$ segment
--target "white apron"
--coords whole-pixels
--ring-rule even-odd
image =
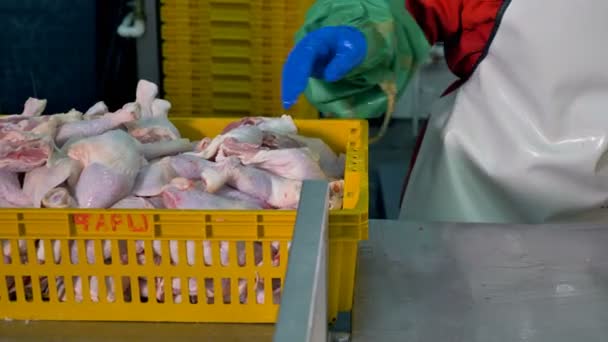
[[[608,203],[608,45],[604,42],[608,29],[608,0],[555,0],[547,1],[513,0],[507,8],[488,52],[469,80],[456,93],[453,108],[448,112],[432,116],[403,201],[401,219],[428,221],[526,223],[572,220],[608,212],[599,208]]]

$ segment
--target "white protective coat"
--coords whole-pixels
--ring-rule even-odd
[[[601,209],[608,201],[608,160],[605,156],[608,148],[608,47],[604,42],[608,26],[608,0],[572,1],[568,0],[535,1],[513,0],[507,8],[487,55],[464,86],[457,92],[453,109],[431,117],[424,141],[404,198],[401,218],[410,220],[474,222],[529,223],[571,220],[608,215]]]

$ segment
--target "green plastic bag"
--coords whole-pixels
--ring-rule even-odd
[[[300,40],[308,33],[323,27],[345,25],[356,27],[366,36],[368,47],[367,57],[363,63],[340,81],[331,83],[315,78],[310,78],[305,94],[309,101],[324,115],[345,118],[376,118],[385,113],[392,114],[396,98],[403,92],[408,82],[417,68],[427,57],[430,50],[430,46],[424,34],[413,18],[407,11],[403,0],[318,0],[308,11],[304,25],[296,34],[296,41]]]

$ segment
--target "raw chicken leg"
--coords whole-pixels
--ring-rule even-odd
[[[345,156],[341,155],[339,158],[330,147],[322,140],[318,138],[314,138],[306,137],[293,134],[295,135],[290,135],[291,138],[300,142],[309,148],[314,154],[319,156],[319,163],[321,168],[328,177],[334,179],[340,179],[344,177],[345,163]]]
[[[125,132],[120,130],[113,130],[97,136],[83,139],[69,146],[67,153],[69,157],[79,161],[87,166],[93,163],[98,163],[106,165],[117,171],[122,172],[134,173],[135,168],[137,172],[144,159],[140,155],[137,142]]]
[[[41,117],[41,119],[47,120],[52,119],[57,121],[57,123],[58,127],[65,124],[71,123],[78,122],[82,120],[83,114],[75,109],[72,109],[66,113],[60,113]]]
[[[68,190],[62,187],[58,187],[49,191],[42,199],[42,206],[46,208],[77,208],[78,206],[76,202],[70,194]]]
[[[166,156],[179,154],[180,153],[188,152],[192,150],[192,143],[187,139],[177,139],[179,140],[166,141],[162,141],[151,143],[140,144],[139,148],[142,153],[147,160],[151,160]]]
[[[71,177],[78,177],[82,166],[76,161],[69,158],[62,158],[52,163],[53,165],[41,166],[27,173],[24,178],[23,191],[32,201],[34,207],[39,208],[43,197],[52,189],[63,183]]]
[[[125,109],[121,109],[114,113],[107,113],[95,120],[81,121],[65,124],[59,127],[55,140],[57,144],[61,146],[70,138],[81,138],[95,136],[114,129],[118,128],[125,123],[132,122],[139,119],[140,109],[138,106],[130,106]]]
[[[106,104],[102,101],[100,101],[95,104],[84,113],[84,117],[83,117],[85,120],[94,119],[109,112],[109,110]]]
[[[165,208],[164,203],[161,195],[158,196],[150,197],[146,199],[153,207],[154,208],[159,209],[163,209]]]
[[[116,171],[109,167],[99,163],[92,163],[84,168],[75,189],[76,198],[80,208],[107,208],[126,196],[130,193],[134,182],[134,176]]]
[[[82,208],[107,208],[126,196],[130,194],[138,172],[145,161],[139,152],[137,141],[125,132],[118,130],[113,130],[98,136],[80,140],[69,146],[68,155],[72,158],[81,162],[85,167],[76,186],[76,199]]]
[[[41,99],[31,98],[31,97],[25,102],[24,107],[24,109],[21,115],[26,116],[32,117],[39,116],[43,113],[45,109],[47,104],[47,100],[45,99],[39,100]]]
[[[291,209],[297,207],[299,200],[302,183],[301,181],[291,180],[253,167],[241,165],[239,161],[234,156],[218,164],[217,168],[211,172],[203,171],[202,175],[202,179],[207,188],[222,188],[217,184],[227,180],[228,185],[263,201],[276,208]]]
[[[158,86],[155,84],[146,80],[140,80],[137,85],[136,94],[136,101],[141,107],[141,118],[144,119],[153,117],[152,109],[152,105],[158,94]]]
[[[0,207],[32,207],[32,202],[31,198],[22,192],[17,174],[7,171],[0,170]]]
[[[177,176],[177,174],[171,166],[171,157],[166,157],[160,160],[156,161],[143,167],[140,171],[136,179],[132,193],[137,196],[149,197],[156,196],[162,193],[162,190],[165,185],[169,184],[171,180]]]
[[[129,133],[139,141],[142,143],[176,140],[182,138],[176,127],[168,120],[168,113],[171,108],[171,104],[167,100],[155,99],[152,103],[151,109],[152,113],[152,117],[146,117],[133,124],[129,125]]]
[[[172,184],[166,187],[163,192],[163,199],[165,207],[171,209],[213,209],[217,210],[226,209],[246,209],[253,210],[262,208],[256,204],[234,199],[226,198],[202,191],[191,186],[185,189],[184,187],[175,184],[179,182],[189,182],[188,180],[177,178]]]
[[[257,126],[243,126],[241,127],[237,127],[218,136],[211,140],[207,139],[203,139],[197,148],[199,152],[190,154],[206,159],[213,159],[218,153],[225,139],[231,138],[241,143],[246,143],[255,146],[261,146],[263,139],[263,133]]]
[[[235,122],[231,123],[225,127],[221,134],[225,134],[230,131],[244,126],[256,126],[262,131],[271,132],[279,134],[297,134],[297,128],[291,116],[287,115],[283,115],[279,118],[253,117],[247,117]]]
[[[238,143],[232,139],[228,139],[224,141],[223,150],[226,156],[237,156],[244,165],[251,165],[289,179],[297,180],[316,179],[325,179],[327,178],[319,166],[318,159],[308,148],[294,148],[273,150],[251,147],[247,145]]]
[[[146,199],[144,198],[132,196],[128,196],[119,201],[111,207],[114,209],[153,209],[156,207]]]
[[[265,202],[257,198],[235,189],[227,186],[224,186],[218,190],[215,194],[223,197],[243,201],[251,203],[254,203],[264,209],[272,209],[272,206]]]
[[[306,145],[301,142],[294,139],[287,135],[280,134],[269,132],[264,132],[263,142],[263,146],[272,149],[278,149],[295,148],[306,147]]]
[[[138,122],[133,126],[130,127],[129,132],[132,136],[142,143],[150,143],[164,141],[168,141],[180,139],[179,131],[175,127],[167,118],[162,117],[160,118],[155,118],[145,119]]]
[[[155,99],[152,103],[152,114],[154,118],[168,118],[169,114],[170,109],[171,111],[172,106],[170,102],[166,100],[162,99]],[[175,132],[180,133],[175,128]]]
[[[193,155],[185,154],[175,156],[170,159],[172,169],[176,172],[178,176],[192,180],[200,180],[202,171],[207,168],[213,168],[215,165],[215,163],[199,157]]]

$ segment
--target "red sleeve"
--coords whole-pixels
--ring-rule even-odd
[[[406,7],[424,31],[430,43],[443,42],[444,44],[447,63],[453,73],[463,79],[468,78],[473,71],[478,61],[481,57],[491,37],[496,21],[504,0],[406,0]]]

